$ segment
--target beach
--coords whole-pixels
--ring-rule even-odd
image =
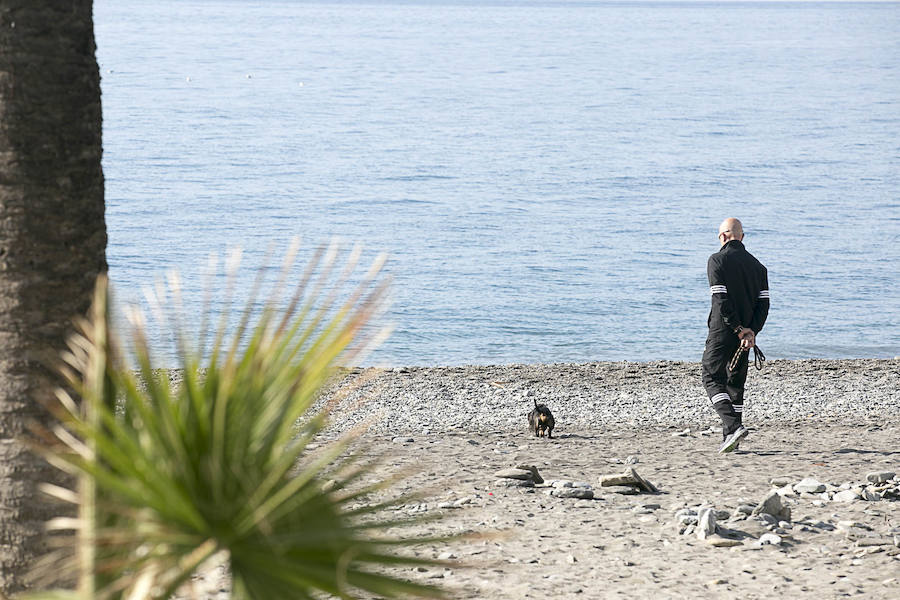
[[[670,362],[391,368],[354,370],[328,389],[326,396],[336,402],[329,436],[357,430],[359,451],[381,462],[372,480],[408,472],[393,492],[422,492],[423,500],[396,508],[400,513],[438,515],[442,518],[392,533],[407,535],[486,533],[497,535],[417,548],[419,555],[445,560],[444,567],[400,571],[407,577],[440,585],[457,598],[691,598],[845,597],[896,598],[900,595],[900,426],[897,410],[900,360],[774,360],[748,377],[745,422],[752,431],[735,453],[717,454],[721,433],[699,381],[699,364]],[[552,439],[534,437],[526,428],[526,415],[536,400],[549,406],[557,420]],[[631,469],[659,490],[653,494],[628,485],[601,486],[601,478]],[[212,570],[209,598],[225,593],[221,570]],[[514,467],[534,467],[542,483]]]

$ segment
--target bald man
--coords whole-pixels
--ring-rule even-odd
[[[702,381],[713,407],[722,420],[723,430],[723,442],[719,448],[720,454],[737,450],[741,440],[749,433],[742,423],[744,401],[744,386],[747,376],[749,352],[744,352],[733,371],[729,364],[737,349],[741,347],[749,351],[755,344],[756,335],[762,330],[769,311],[769,293],[766,268],[746,250],[742,242],[744,235],[741,222],[734,218],[726,218],[719,227],[720,250],[709,257],[707,267],[711,298],[711,308],[708,319],[709,331],[702,360]]]

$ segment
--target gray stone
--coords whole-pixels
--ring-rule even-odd
[[[514,487],[528,488],[532,488],[535,486],[534,482],[529,479],[528,480],[514,479],[498,479],[494,482],[497,487],[505,487],[509,488]]]
[[[881,496],[872,491],[867,488],[864,488],[861,495],[862,499],[866,501],[872,502],[881,500]]]
[[[895,473],[890,471],[881,471],[877,472],[871,472],[866,475],[866,480],[872,483],[880,483],[889,481],[895,477]]]
[[[866,547],[889,546],[894,545],[894,542],[893,538],[887,537],[865,537],[857,540],[855,544],[859,547]]]
[[[771,478],[769,482],[773,487],[780,488],[785,486],[790,485],[794,478],[789,476],[780,476]]]
[[[626,486],[637,486],[637,481],[627,473],[622,474],[612,475],[604,475],[600,477],[599,482],[601,487]]]
[[[793,485],[794,491],[798,493],[804,493],[817,494],[826,491],[826,485],[812,478],[806,478]]]
[[[716,536],[711,536],[706,539],[708,543],[715,547],[731,547],[743,545],[743,541],[736,539],[726,538],[715,535]]]
[[[530,465],[517,465],[516,468],[518,469],[530,471],[532,480],[535,484],[540,484],[544,483],[544,480],[540,474],[536,466]]]
[[[754,505],[748,504],[740,504],[737,508],[737,512],[741,513],[745,515],[749,515],[753,514]]]
[[[767,495],[754,509],[752,515],[767,514],[773,516],[778,520],[791,521],[791,515],[790,507],[785,504],[782,497],[777,490],[771,490]]]
[[[638,457],[629,455],[624,461],[624,464],[629,465],[637,464],[640,462],[639,461]]]
[[[495,473],[495,477],[503,479],[525,480],[534,482],[532,473],[530,470],[521,468],[506,468],[508,469],[503,469]]]
[[[559,498],[593,499],[594,493],[592,489],[590,489],[579,487],[570,487],[566,488],[554,488],[550,490],[550,495]]]
[[[639,475],[634,468],[629,468],[626,472],[632,476],[637,482],[639,487],[645,491],[651,493],[658,493],[658,488],[653,484]]]
[[[682,525],[695,524],[698,522],[698,515],[685,513],[676,515],[676,522]]]
[[[766,513],[761,513],[755,516],[755,520],[764,524],[765,525],[775,525],[779,522],[777,518],[770,514]]]
[[[633,468],[629,467],[624,473],[616,475],[607,475],[601,476],[599,481],[601,487],[626,486],[631,486],[650,493],[657,493],[658,491],[655,485],[641,477]]]
[[[622,495],[637,495],[641,493],[639,489],[632,487],[619,487],[611,491],[614,493]]]

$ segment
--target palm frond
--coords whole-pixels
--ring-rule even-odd
[[[80,405],[62,392],[57,410],[66,425],[54,432],[59,442],[47,451],[51,462],[80,474],[80,517],[62,524],[78,531],[79,598],[169,597],[208,557],[227,551],[235,598],[319,598],[323,594],[352,599],[362,591],[388,598],[405,596],[442,597],[440,589],[403,580],[392,574],[391,566],[440,563],[402,555],[402,550],[420,540],[387,535],[388,528],[413,524],[416,519],[384,514],[407,499],[376,499],[391,483],[362,484],[373,463],[361,462],[347,450],[356,438],[352,433],[310,453],[308,446],[325,428],[330,405],[317,405],[323,388],[344,361],[363,355],[384,334],[369,324],[385,308],[388,284],[380,274],[383,256],[360,278],[354,274],[361,251],[354,248],[344,268],[337,268],[338,246],[320,247],[292,290],[287,290],[299,245],[294,243],[260,312],[256,299],[267,284],[265,268],[257,273],[249,299],[232,328],[229,320],[240,254],[229,256],[224,304],[215,334],[210,335],[211,314],[201,315],[198,337],[192,341],[183,316],[180,279],[170,274],[168,294],[160,287],[147,293],[155,318],[171,326],[181,360],[182,382],[172,386],[166,373],[155,368],[141,311],[131,310],[126,338],[134,364],[127,365],[111,332],[106,280],[99,279],[91,318],[81,323],[65,357],[67,381],[82,400]],[[57,498],[72,502],[72,493],[48,487]],[[422,536],[421,541],[438,542],[447,538]],[[42,598],[75,598],[64,594]],[[203,303],[210,311],[210,294]]]

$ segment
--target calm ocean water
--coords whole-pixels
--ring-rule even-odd
[[[759,341],[769,358],[892,357],[900,348],[900,4],[722,3],[494,1],[316,2],[265,0],[95,0],[95,22],[102,78],[110,272],[120,300],[139,300],[141,288],[172,266],[184,271],[192,311],[199,302],[199,275],[209,253],[241,244],[248,264],[256,263],[272,241],[281,249],[298,233],[307,249],[334,235],[392,254],[394,335],[370,361],[391,364],[447,364],[671,359],[700,360],[709,302],[705,268],[722,217],[739,216],[747,229],[746,245],[769,269],[773,311]]]

